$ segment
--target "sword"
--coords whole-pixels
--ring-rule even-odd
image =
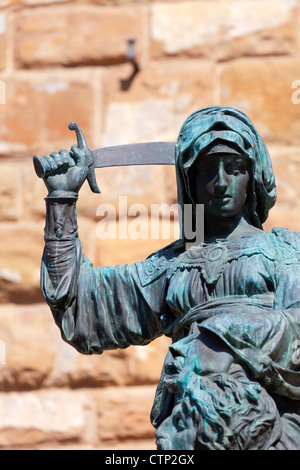
[[[143,165],[171,165],[175,164],[175,142],[147,142],[145,143],[129,144],[106,147],[95,149],[90,151],[91,158],[88,164],[88,170],[87,179],[92,191],[96,193],[101,193],[97,185],[94,168],[100,168],[118,166]],[[38,177],[45,178],[56,171],[51,168],[45,157],[34,155],[33,160],[35,171]],[[79,149],[88,149],[84,135],[79,125],[72,121],[69,125],[69,130],[75,130],[77,138],[77,144]]]

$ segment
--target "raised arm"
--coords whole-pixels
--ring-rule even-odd
[[[69,154],[65,149],[46,157],[54,172],[44,180],[49,191],[46,201],[45,249],[43,255],[41,271],[41,283],[43,294],[52,311],[54,318],[62,333],[62,338],[84,354],[100,353],[106,349],[124,348],[132,344],[140,345],[148,343],[162,333],[160,318],[166,311],[166,277],[162,272],[153,283],[146,284],[141,282],[141,274],[148,262],[137,263],[129,266],[94,268],[84,255],[77,231],[76,203],[79,190],[87,175],[88,150],[82,150],[74,146]]]

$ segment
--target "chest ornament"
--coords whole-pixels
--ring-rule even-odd
[[[224,269],[225,264],[229,261],[228,249],[225,243],[217,242],[216,243],[190,248],[184,255],[184,257],[178,260],[177,268],[188,268],[190,267],[199,268],[203,277],[207,284],[215,284],[218,280]]]

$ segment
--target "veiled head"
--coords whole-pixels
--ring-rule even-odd
[[[250,223],[254,226],[260,228],[267,218],[270,209],[276,201],[276,185],[269,153],[262,139],[249,118],[243,113],[233,108],[221,107],[210,107],[196,111],[187,118],[180,131],[176,145],[176,164],[178,195],[178,201],[184,211],[184,204],[190,204],[194,206],[198,203],[195,185],[195,175],[197,167],[205,159],[213,159],[218,154],[231,155],[232,159],[237,158],[242,159],[247,162],[247,170],[249,174],[249,181],[247,185],[247,197],[244,202],[248,212]],[[236,191],[236,198],[240,191]]]

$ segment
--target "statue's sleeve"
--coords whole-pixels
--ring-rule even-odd
[[[41,269],[41,285],[44,297],[51,308],[55,321],[61,331],[63,339],[84,354],[100,353],[107,349],[125,348],[130,345],[145,345],[162,334],[160,318],[166,312],[166,269],[167,263],[164,256],[155,255],[152,259],[130,265],[98,268],[93,268],[92,264],[82,252],[82,245],[77,233],[75,201],[61,201],[48,200],[45,233],[45,245]]]

